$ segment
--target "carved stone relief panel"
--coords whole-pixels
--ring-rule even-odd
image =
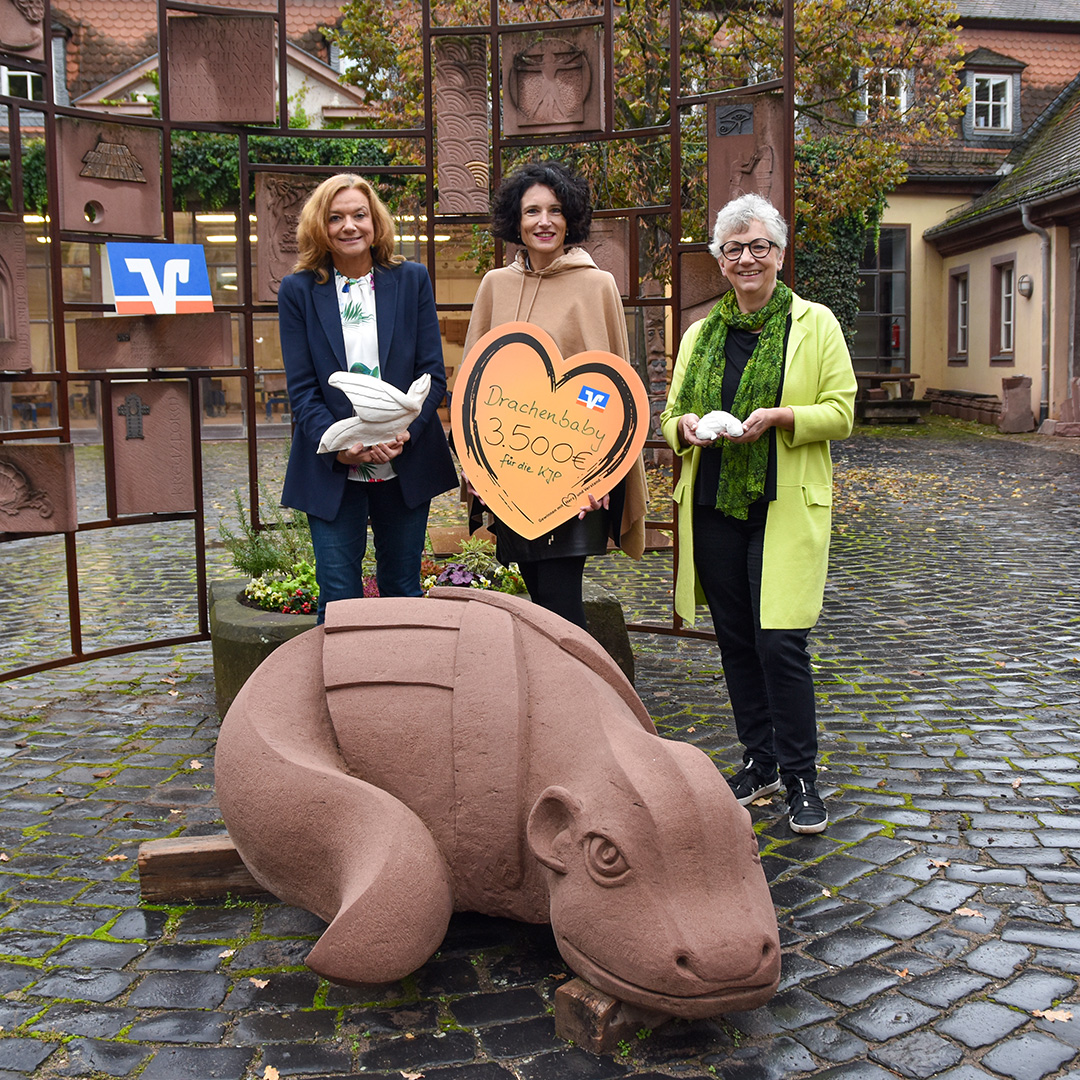
[[[600,33],[594,26],[579,28],[504,34],[500,36],[501,64],[503,79],[502,113],[504,134],[508,136],[593,131],[603,129],[603,88]]]
[[[26,371],[31,369],[29,302],[25,245],[25,229],[21,224],[0,224],[0,371]]]
[[[296,232],[300,212],[310,193],[318,184],[321,178],[295,174],[258,172],[255,176],[255,194],[259,241],[257,247],[257,298],[260,302],[275,303],[282,278],[291,272],[298,255]]]
[[[487,40],[480,37],[441,37],[435,41],[435,77],[439,213],[447,214],[487,213],[489,209],[490,164],[489,157],[489,106]]]
[[[789,217],[785,204],[783,148],[784,142],[784,112],[782,96],[772,94],[760,94],[746,97],[727,97],[709,102],[708,111],[708,136],[709,234],[718,212],[727,202],[744,194],[758,194],[770,200],[788,221]]]
[[[59,163],[61,228],[73,231],[151,237],[163,234],[160,176],[161,141],[159,133],[153,129],[57,117]]]
[[[226,311],[169,315],[155,315],[77,319],[75,325],[78,367],[83,370],[215,367],[231,366],[233,357],[231,319]]]
[[[43,28],[44,0],[0,0],[0,52],[40,61],[44,59],[44,37]]]
[[[75,531],[77,525],[77,514],[74,451],[72,444],[21,445],[6,443],[0,445],[0,533],[19,533],[46,534]]]
[[[169,98],[171,120],[179,122],[274,123],[276,108],[275,79],[275,20],[269,15],[239,16],[175,15],[168,18]]]
[[[708,251],[700,252],[685,252],[680,255],[681,308],[680,313],[680,335],[684,333],[691,323],[706,316],[720,297],[730,287],[720,272],[718,262]]]
[[[111,386],[111,400],[117,507],[119,514],[169,513],[194,510],[194,497],[189,384],[185,381],[117,383]]]

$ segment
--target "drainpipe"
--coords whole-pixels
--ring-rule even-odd
[[[1041,397],[1039,417],[1040,423],[1048,418],[1050,374],[1050,328],[1051,240],[1048,232],[1031,221],[1029,214],[1029,204],[1021,204],[1022,223],[1028,231],[1039,235],[1042,267],[1042,337],[1041,360]]]

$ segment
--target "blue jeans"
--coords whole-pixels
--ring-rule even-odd
[[[319,587],[317,622],[322,623],[325,617],[325,605],[332,600],[363,597],[363,563],[367,540],[367,526],[370,519],[376,555],[376,579],[380,596],[421,596],[420,567],[425,542],[430,500],[412,508],[407,507],[402,498],[400,481],[395,479],[376,483],[348,480],[337,517],[331,521],[308,515],[316,561],[316,577]]]

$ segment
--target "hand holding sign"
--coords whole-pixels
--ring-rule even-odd
[[[612,353],[592,350],[564,360],[551,336],[531,323],[507,323],[492,329],[475,343],[459,371],[450,415],[455,445],[470,485],[503,522],[527,539],[534,539],[590,507],[590,493],[598,500],[630,471],[647,438],[649,406],[642,381],[626,361]]]

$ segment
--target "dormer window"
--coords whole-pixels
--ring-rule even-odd
[[[978,145],[989,146],[1001,146],[1004,139],[1019,135],[1021,131],[1021,80],[1025,63],[980,46],[965,57],[964,83],[969,93],[970,101],[962,122],[964,137]]]
[[[976,74],[973,79],[972,105],[973,109],[974,126],[977,130],[1000,131],[1008,132],[1012,130],[1012,77],[999,75],[980,75]]]

